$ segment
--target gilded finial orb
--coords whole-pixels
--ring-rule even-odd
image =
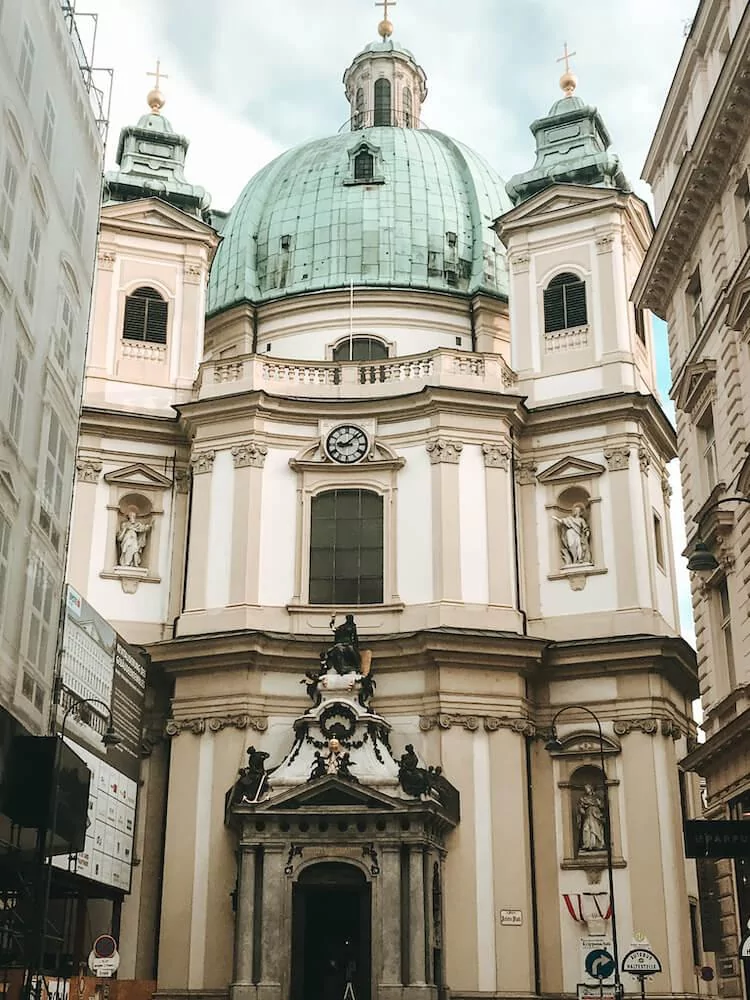
[[[147,103],[153,114],[160,114],[165,103],[165,99],[163,93],[159,89],[155,88],[147,94]]]
[[[566,70],[560,78],[560,86],[566,97],[572,97],[575,91],[578,81],[576,75],[569,70]]]
[[[379,34],[384,40],[393,34],[393,24],[389,19],[385,18],[378,24],[378,30]]]

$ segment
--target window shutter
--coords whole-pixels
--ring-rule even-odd
[[[160,300],[152,300],[147,303],[146,324],[145,339],[151,343],[165,344],[167,331],[167,302]]]
[[[553,332],[559,330],[565,329],[564,289],[560,286],[554,287],[551,286],[544,290],[544,310],[545,332]]]
[[[123,337],[126,339],[137,340],[144,340],[145,329],[146,307],[147,304],[145,299],[130,296],[126,298],[125,307],[125,313],[123,327]]]
[[[587,324],[587,313],[585,283],[581,281],[564,285],[566,301],[567,328],[583,326]]]

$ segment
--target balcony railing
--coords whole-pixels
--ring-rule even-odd
[[[201,366],[199,381],[201,398],[241,392],[262,390],[274,395],[337,398],[394,395],[413,393],[426,386],[468,388],[499,392],[508,391],[516,383],[516,375],[500,356],[463,352],[447,349],[437,349],[429,353],[374,361],[317,362],[286,360],[259,355],[246,355],[235,358],[206,362]]]

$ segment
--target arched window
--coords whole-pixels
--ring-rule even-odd
[[[403,121],[404,127],[411,128],[413,125],[413,101],[411,89],[408,87],[404,87],[402,94],[403,114]]]
[[[316,605],[333,604],[343,607],[383,603],[383,497],[370,491],[354,489],[328,491],[313,497],[311,504],[311,524],[309,602]]]
[[[388,358],[387,346],[381,341],[371,337],[356,337],[342,341],[333,351],[333,361],[373,361]]]
[[[361,87],[357,89],[355,100],[355,111],[353,119],[353,128],[355,131],[364,127],[364,116],[365,104],[364,91]]]
[[[544,291],[544,310],[545,332],[551,332],[583,326],[587,324],[586,283],[575,274],[567,272],[555,276]]]
[[[356,155],[354,161],[354,181],[364,183],[372,181],[374,177],[374,159],[372,153],[366,149],[362,149]]]
[[[123,327],[123,339],[137,340],[160,344],[165,344],[167,335],[168,305],[159,292],[150,287],[140,287],[126,297]]]
[[[392,123],[391,108],[391,85],[388,80],[381,78],[376,81],[374,87],[374,126],[390,126]]]

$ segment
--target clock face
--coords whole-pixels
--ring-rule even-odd
[[[345,464],[356,463],[366,456],[369,449],[369,443],[367,435],[362,429],[354,425],[341,425],[330,432],[326,440],[326,449],[328,454],[334,461]]]

